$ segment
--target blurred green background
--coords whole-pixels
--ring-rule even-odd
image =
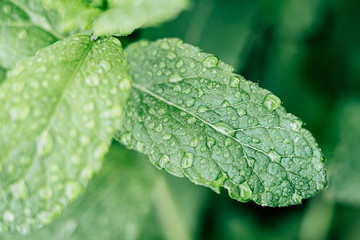
[[[3,235],[3,239],[202,239],[360,239],[360,0],[194,0],[190,8],[173,21],[157,27],[138,30],[124,41],[144,39],[154,40],[166,37],[177,37],[206,51],[214,54],[224,61],[234,66],[241,75],[278,95],[288,111],[302,118],[309,130],[313,133],[325,155],[329,181],[329,187],[312,199],[304,200],[302,205],[284,208],[264,208],[251,203],[243,204],[230,199],[225,191],[219,195],[206,188],[192,184],[186,179],[180,179],[155,169],[145,158],[114,143],[101,171],[91,182],[83,197],[71,205],[60,218],[47,227],[29,236]]]

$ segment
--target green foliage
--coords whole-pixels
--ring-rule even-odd
[[[116,34],[121,36],[128,35],[136,29],[144,25],[144,27],[157,25],[162,22],[171,19],[187,6],[189,0],[152,0],[154,1],[142,0],[138,1],[134,0],[109,0],[108,3],[109,8],[98,18],[94,26],[95,34],[100,35]]]
[[[358,103],[348,105],[344,111],[340,129],[329,122],[336,122],[334,105],[347,94],[359,95],[359,36],[355,22],[360,18],[356,11],[360,6],[355,0],[273,1],[227,0],[163,0],[2,0],[0,7],[0,239],[240,239],[318,239],[330,237],[336,239],[355,239],[359,232],[355,226],[360,223],[360,212],[352,206],[358,206],[357,181],[358,162],[356,147],[358,143]],[[302,117],[323,148],[326,155],[332,156],[329,189],[305,205],[286,208],[264,208],[255,204],[240,204],[225,195],[213,194],[227,188],[230,197],[243,202],[253,201],[263,206],[281,206],[298,205],[306,198],[312,197],[326,186],[326,174],[321,151],[311,133],[303,127],[302,120],[286,112],[280,99],[288,110]],[[113,136],[128,147],[144,154],[122,148],[115,141],[106,157]],[[239,72],[249,79],[260,80],[260,85],[272,91],[266,90],[240,76]],[[168,23],[184,9],[188,9],[175,21]],[[149,161],[154,165],[163,171],[155,171]],[[121,41],[125,47],[123,56]]]
[[[186,176],[195,183],[207,186],[218,192],[222,186],[228,190],[231,197],[242,202],[252,200],[264,206],[285,206],[301,203],[302,198],[309,198],[326,186],[326,178],[320,150],[309,132],[302,128],[302,122],[294,116],[286,113],[279,99],[269,91],[265,90],[233,73],[233,69],[212,55],[203,53],[197,48],[176,39],[165,39],[152,43],[145,41],[133,44],[126,49],[125,55],[130,65],[130,73],[134,78],[133,89],[125,111],[125,122],[116,138],[131,148],[147,154],[154,165],[177,176]]]
[[[132,83],[127,73],[127,65],[122,56],[121,42],[114,38],[107,38],[103,40],[92,41],[89,35],[75,35],[37,52],[36,56],[21,61],[8,73],[8,77],[0,89],[0,144],[2,148],[0,155],[1,202],[0,213],[3,218],[0,231],[18,231],[25,232],[51,222],[54,217],[60,214],[65,205],[79,196],[95,171],[100,170],[103,157],[108,150],[113,131],[120,127],[123,108]]]

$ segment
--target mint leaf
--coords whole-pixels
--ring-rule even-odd
[[[341,127],[340,140],[334,151],[333,158],[334,163],[330,166],[329,170],[331,173],[329,192],[335,201],[356,206],[360,206],[360,195],[359,191],[360,183],[360,177],[359,173],[360,169],[360,165],[359,156],[360,152],[358,144],[360,141],[360,128],[359,124],[360,118],[360,102],[350,103],[344,106],[341,115],[341,121],[340,119]]]
[[[89,240],[108,239],[139,239],[139,235],[142,231],[145,219],[151,207],[151,194],[156,176],[152,170],[144,161],[139,161],[137,155],[117,145],[113,145],[105,158],[104,164],[101,170],[92,180],[89,184],[83,196],[68,206],[63,215],[49,225],[29,235],[16,235],[10,234],[2,235],[1,239],[18,240],[22,239],[31,240],[57,240],[64,239],[68,240],[85,239]]]
[[[212,55],[203,53],[197,48],[176,39],[165,39],[152,43],[142,41],[126,48],[125,54],[130,66],[130,74],[134,79],[133,88],[125,110],[126,114],[123,127],[116,135],[117,139],[132,149],[147,154],[154,165],[180,177],[185,176],[195,183],[207,186],[219,193],[221,187],[227,188],[231,197],[243,202],[251,200],[264,206],[284,206],[301,203],[301,199],[313,196],[326,185],[326,176],[321,152],[310,132],[302,128],[302,122],[296,117],[287,113],[281,105],[280,99],[268,91],[234,73],[232,68]]]
[[[49,0],[9,0],[27,13],[30,17],[34,24],[41,26],[43,28],[53,32],[59,39],[63,36],[79,32],[87,28],[92,24],[93,18],[101,12],[101,10],[87,6],[86,1],[80,0],[63,0],[59,1]]]
[[[29,15],[11,1],[5,0],[0,2],[1,15],[0,13],[0,24],[2,32],[0,36],[0,65],[6,68],[12,68],[15,64],[18,61],[29,56],[33,56],[37,50],[49,45],[57,40],[52,34],[40,27],[33,24],[29,16]]]
[[[126,1],[120,0],[108,0],[108,10],[99,16],[95,23],[94,28],[95,34],[100,35],[106,35],[115,34],[123,36],[131,33],[137,28],[144,26],[144,27],[153,26],[173,18],[188,5],[189,0],[154,0],[150,1],[146,0],[135,1],[135,0]]]
[[[114,129],[119,128],[124,105],[130,89],[131,81],[127,73],[127,64],[122,55],[121,43],[116,38],[107,38],[103,40],[92,41],[89,35],[82,34],[70,37],[38,51],[35,56],[19,62],[14,69],[8,72],[8,78],[0,85],[0,190],[0,231],[13,231],[28,232],[50,222],[71,201],[78,197],[93,174],[101,168],[103,156],[108,150]]]

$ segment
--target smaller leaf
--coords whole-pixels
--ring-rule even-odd
[[[122,36],[130,34],[137,28],[142,26],[146,27],[150,26],[154,26],[162,22],[169,20],[173,18],[188,5],[188,0],[156,0],[152,1],[144,0],[137,1],[133,0],[128,1],[118,0],[112,0],[108,1],[109,9],[99,16],[95,23],[94,30],[96,35],[118,35]]]

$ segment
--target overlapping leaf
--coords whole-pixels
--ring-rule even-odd
[[[103,40],[91,40],[89,35],[82,34],[70,37],[44,49],[39,50],[35,56],[21,61],[9,72],[6,80],[0,85],[0,203],[0,232],[13,231],[27,232],[50,222],[55,216],[59,215],[65,206],[80,195],[93,173],[100,169],[104,155],[108,150],[114,129],[120,128],[124,105],[132,83],[127,73],[127,64],[122,55],[121,43],[116,38],[107,38]]]
[[[129,46],[125,53],[130,65],[130,73],[134,79],[133,89],[126,107],[124,126],[116,136],[120,141],[131,148],[147,154],[154,165],[177,176],[185,176],[195,183],[207,186],[218,192],[222,186],[228,190],[231,197],[243,202],[251,200],[265,206],[284,206],[301,203],[301,199],[313,196],[326,185],[326,176],[321,152],[310,132],[302,128],[302,122],[296,117],[287,113],[281,105],[281,100],[271,93],[233,73],[233,69],[212,55],[203,53],[197,48],[176,39],[166,39],[151,43],[144,41]]]
[[[124,35],[128,35],[137,28],[144,26],[153,26],[173,18],[188,5],[188,0],[152,0],[154,1],[142,0],[138,1],[132,0],[108,0],[108,8],[95,22],[94,30],[97,35],[107,35],[111,34]]]

